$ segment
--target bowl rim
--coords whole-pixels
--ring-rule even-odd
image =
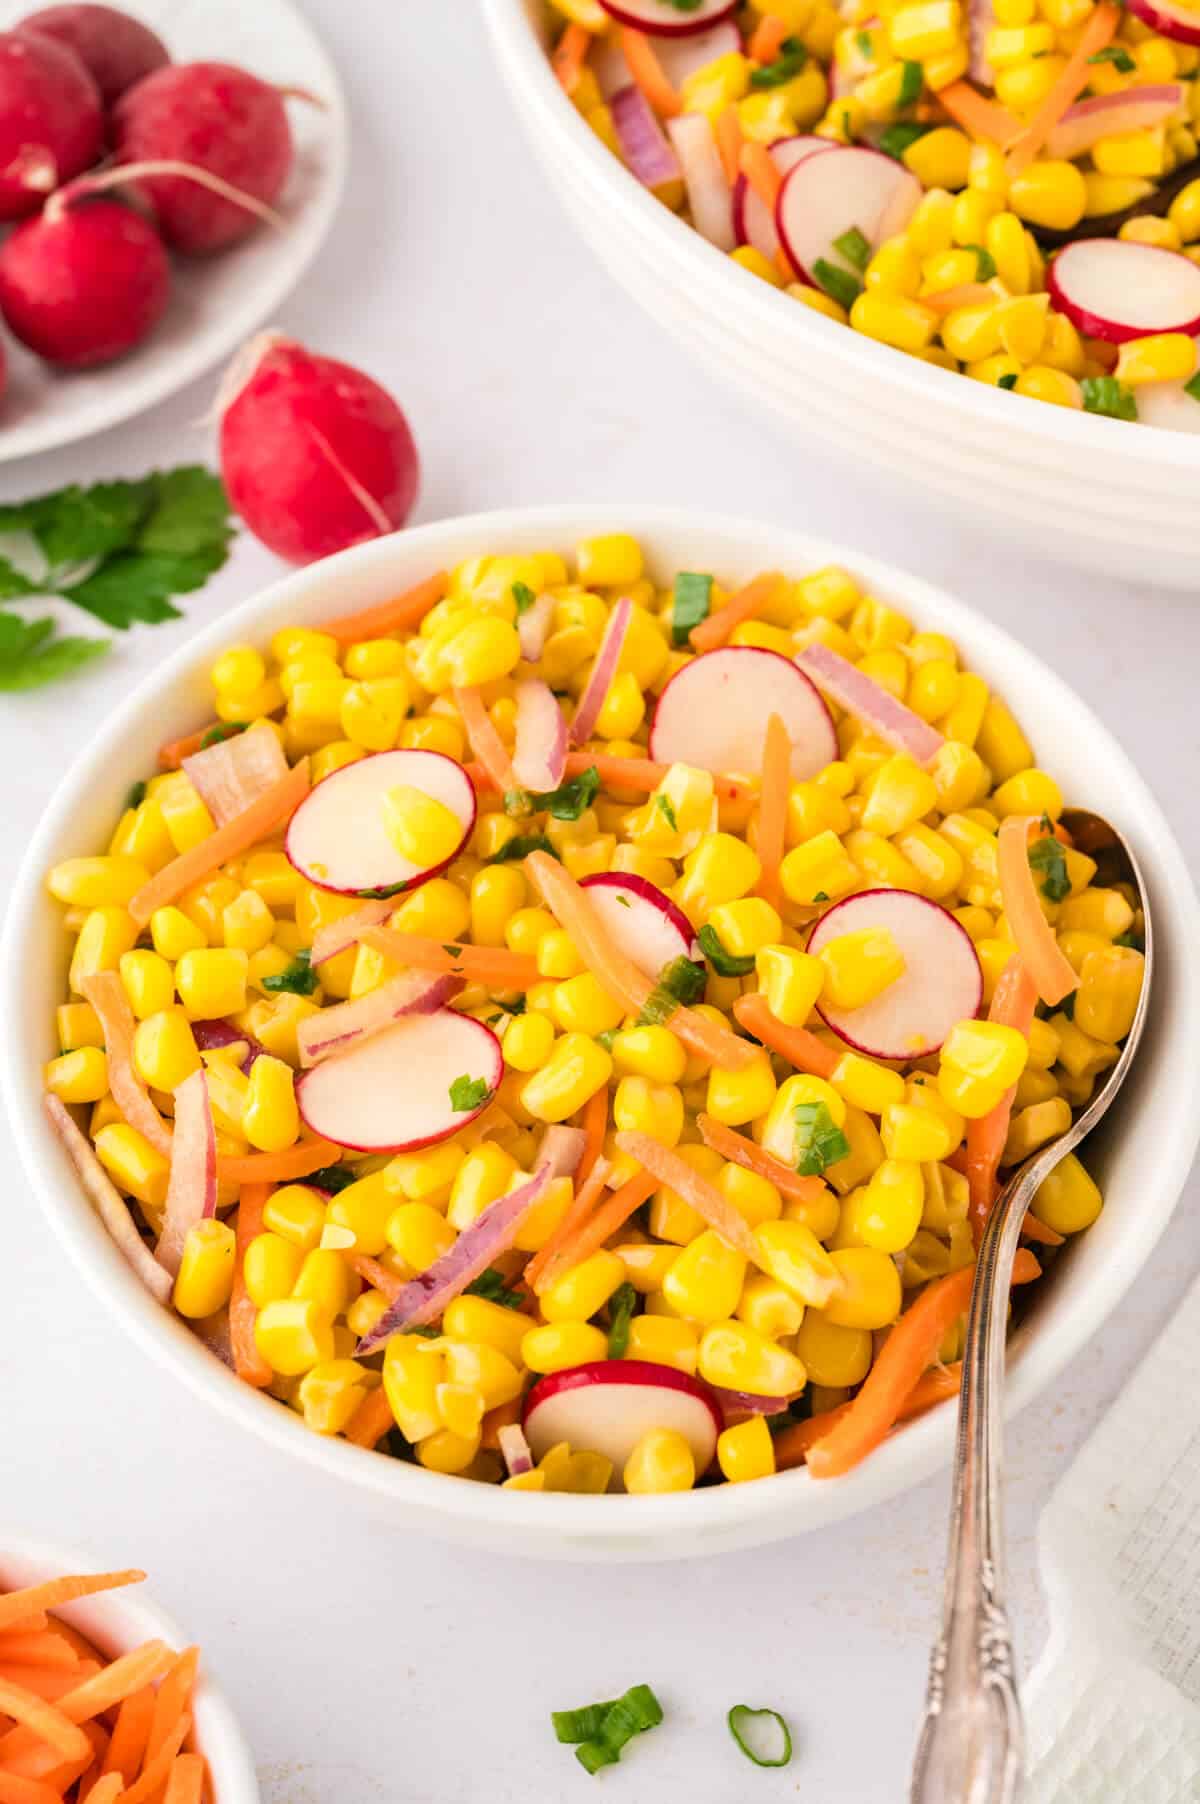
[[[865,587],[937,622],[962,642],[972,668],[1014,658],[1034,668],[1053,718],[1065,707],[1122,774],[1121,801],[1152,854],[1165,926],[1173,918],[1182,950],[1173,983],[1180,1003],[1163,1031],[1179,1041],[1178,1082],[1192,1093],[1172,1112],[1158,1146],[1157,1179],[1146,1205],[1126,1222],[1120,1255],[1095,1274],[1086,1293],[1056,1305],[1054,1334],[1023,1338],[1010,1367],[1007,1402],[1012,1414],[1059,1375],[1126,1292],[1169,1220],[1200,1141],[1200,1066],[1190,1069],[1180,1017],[1200,1017],[1200,903],[1173,831],[1120,743],[1069,685],[1021,643],[955,596],[897,567],[800,529],[681,507],[605,502],[502,509],[440,521],[373,541],[287,575],[206,625],[138,684],[72,765],[45,808],[14,885],[0,949],[0,1012],[19,1021],[25,948],[44,922],[44,870],[58,841],[87,813],[97,774],[139,728],[148,704],[203,668],[232,640],[261,638],[260,619],[286,604],[298,620],[326,611],[341,576],[378,574],[379,596],[457,558],[470,537],[498,546],[515,537],[552,546],[612,531],[628,531],[652,545],[656,537],[711,534],[748,547],[768,540],[784,565],[846,564]],[[907,1489],[950,1460],[953,1418],[941,1407],[912,1423],[836,1484],[817,1484],[803,1468],[746,1484],[660,1497],[564,1497],[510,1492],[449,1477],[311,1432],[293,1412],[240,1383],[181,1322],[156,1303],[132,1272],[71,1179],[40,1105],[40,1065],[23,1057],[21,1035],[0,1036],[0,1089],[25,1169],[56,1233],[89,1284],[147,1353],[174,1372],[189,1388],[253,1435],[329,1476],[423,1515],[432,1532],[477,1539],[512,1532],[511,1550],[555,1557],[646,1558],[645,1547],[687,1554],[779,1538],[843,1518]],[[543,1533],[560,1545],[534,1547]]]
[[[790,331],[815,359],[833,358],[852,368],[860,395],[885,382],[904,392],[910,403],[928,407],[932,399],[997,436],[1013,424],[1004,414],[1016,404],[1020,426],[1063,452],[1086,451],[1111,459],[1125,441],[1116,437],[1126,423],[999,390],[894,349],[797,304],[765,282],[755,279],[654,198],[603,144],[562,91],[528,17],[532,0],[481,0],[497,56],[512,82],[528,84],[527,95],[539,109],[538,116],[564,152],[579,162],[615,206],[625,208],[642,231],[650,233],[694,281],[709,281],[724,290],[721,301],[748,316],[757,342],[767,343]],[[1138,438],[1149,439],[1134,461],[1188,472],[1200,468],[1200,436],[1148,426]]]
[[[257,1804],[260,1794],[252,1751],[232,1705],[216,1678],[203,1648],[195,1690],[196,1744],[209,1766],[212,1792],[219,1804]],[[188,1636],[147,1590],[147,1582],[91,1595],[52,1612],[106,1649],[124,1652],[148,1639],[162,1639],[180,1653],[191,1644]],[[0,1579],[6,1584],[14,1570],[21,1586],[63,1575],[105,1570],[89,1555],[10,1533],[0,1524]]]

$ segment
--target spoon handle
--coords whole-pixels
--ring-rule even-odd
[[[941,1632],[932,1656],[925,1711],[912,1777],[910,1804],[1013,1804],[1021,1792],[1023,1766],[1023,1730],[1008,1617],[1005,1605],[1000,1472],[1003,1447],[1003,1394],[1009,1282],[1024,1214],[1038,1175],[1025,1170],[1014,1179],[992,1210],[982,1239],[966,1328],[948,1560]]]

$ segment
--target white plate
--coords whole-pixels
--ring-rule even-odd
[[[0,326],[9,360],[9,383],[0,403],[0,463],[31,456],[110,428],[155,405],[225,359],[250,334],[265,323],[298,282],[329,232],[344,185],[347,151],[346,103],[335,69],[318,40],[291,0],[118,0],[122,7],[158,31],[176,62],[219,61],[234,63],[283,86],[304,88],[325,100],[324,110],[291,100],[287,104],[297,156],[279,208],[288,222],[284,231],[262,228],[226,254],[203,260],[173,259],[173,292],[167,312],[147,341],[124,358],[91,372],[58,373],[29,353]],[[6,24],[35,11],[39,0],[4,7]]]

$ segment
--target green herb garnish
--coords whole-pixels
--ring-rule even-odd
[[[702,998],[706,982],[704,966],[681,955],[664,967],[638,1018],[638,1025],[659,1025],[667,1021],[679,1006],[689,1006]]]
[[[830,900],[828,893],[822,890],[815,893],[813,900],[814,903],[824,903]]]
[[[464,1074],[453,1080],[449,1087],[449,1098],[452,1109],[456,1112],[464,1112],[480,1109],[492,1093],[485,1078],[472,1078]]]
[[[600,788],[598,769],[593,765],[550,792],[535,793],[532,798],[534,808],[548,812],[555,819],[576,822],[591,804]]]
[[[924,85],[924,74],[922,64],[916,61],[906,60],[902,65],[901,84],[896,104],[901,108],[914,104],[920,96]]]
[[[562,1743],[576,1744],[594,1739],[599,1735],[605,1718],[617,1700],[608,1700],[570,1711],[552,1712],[551,1719],[557,1739]]]
[[[1040,875],[1042,893],[1050,902],[1061,902],[1070,892],[1071,884],[1064,849],[1056,837],[1048,836],[1035,841],[1029,849],[1029,862],[1032,869]]]
[[[462,945],[451,943],[442,943],[442,950],[455,959],[460,958],[464,949]]]
[[[869,241],[857,226],[853,226],[833,241],[833,248],[860,271],[865,271],[870,260],[871,252]]]
[[[576,1744],[576,1757],[590,1775],[617,1762],[623,1749],[634,1736],[663,1722],[663,1710],[651,1688],[644,1684],[633,1687],[618,1699],[572,1711],[551,1713],[556,1737],[563,1742]]]
[[[318,975],[311,967],[310,952],[305,948],[296,953],[291,963],[282,971],[274,975],[262,977],[262,990],[271,993],[288,992],[303,996],[311,996],[318,986]]]
[[[522,1293],[508,1288],[501,1273],[490,1267],[466,1287],[464,1294],[475,1296],[512,1310],[519,1310],[524,1300]]]
[[[671,622],[672,642],[677,647],[687,645],[691,631],[710,615],[713,581],[712,575],[690,572],[679,572],[674,579]]]
[[[861,55],[868,59],[873,59],[873,44],[869,30],[861,30],[856,33],[855,43]]]
[[[664,0],[665,4],[672,6],[677,11],[683,13],[690,13],[698,10],[703,0]]]
[[[817,258],[813,264],[812,273],[818,285],[840,305],[848,311],[862,291],[862,285],[852,275],[823,258]]]
[[[750,89],[761,91],[784,85],[804,70],[808,59],[808,52],[804,44],[796,37],[787,37],[781,44],[779,54],[771,63],[753,69],[749,78]]]
[[[744,1705],[736,1705],[728,1711],[727,1722],[731,1733],[740,1750],[757,1766],[763,1768],[778,1768],[788,1765],[792,1756],[792,1741],[789,1726],[780,1712],[767,1708],[754,1708]],[[756,1724],[763,1725],[767,1723],[773,1726],[774,1734],[769,1741],[765,1741],[761,1733],[752,1726]],[[772,1745],[777,1751],[777,1757],[767,1757],[765,1748]]]
[[[656,807],[666,820],[672,831],[678,831],[678,821],[673,807],[669,799],[663,794],[656,794],[655,799]]]
[[[724,977],[739,977],[747,974],[755,968],[754,956],[736,955],[727,951],[714,928],[707,924],[699,930],[697,938],[701,948],[716,973]]]
[[[797,1171],[802,1176],[820,1176],[830,1166],[848,1155],[850,1149],[848,1139],[834,1121],[825,1102],[799,1104],[795,1107]]]
[[[84,668],[107,653],[111,642],[105,638],[81,636],[56,636],[55,622],[50,617],[29,621],[9,610],[0,610],[0,692],[12,693],[37,689]]]
[[[1132,390],[1111,375],[1098,377],[1085,377],[1080,381],[1085,411],[1124,421],[1136,421],[1138,417],[1136,399]]]
[[[594,1036],[597,1043],[610,1053],[615,1040],[617,1029],[602,1030],[602,1031]]]
[[[905,151],[914,143],[933,129],[930,125],[899,121],[890,125],[881,133],[877,147],[886,154],[897,160],[901,160]]]
[[[512,584],[511,591],[518,618],[524,615],[534,604],[537,599],[532,589],[524,583],[519,581]]]
[[[356,1174],[342,1165],[331,1165],[309,1175],[301,1181],[304,1185],[335,1194],[345,1189],[357,1181]]]
[[[609,1301],[610,1319],[608,1346],[608,1357],[612,1359],[624,1358],[628,1348],[630,1324],[638,1303],[638,1294],[632,1283],[624,1282],[618,1288]]]
[[[134,783],[131,787],[126,798],[125,806],[127,810],[138,808],[145,799],[148,787],[146,781],[142,780]]]
[[[1123,74],[1133,73],[1136,68],[1136,63],[1127,50],[1121,46],[1110,45],[1089,56],[1087,62],[1092,65],[1111,63],[1117,71]]]
[[[410,885],[406,880],[393,885],[358,891],[357,894],[364,899],[389,899],[403,893],[409,889]]]
[[[629,898],[622,893],[618,892],[614,899],[617,904],[630,909],[632,905]]]
[[[1129,931],[1116,937],[1112,944],[1119,947],[1144,952],[1144,943],[1140,937],[1131,931]]]
[[[977,266],[976,279],[979,283],[985,283],[997,275],[997,266],[991,253],[984,247],[977,244],[969,244],[963,247],[975,254]]]
[[[1185,392],[1195,400],[1200,402],[1200,371],[1184,385]]]
[[[1016,372],[1009,372],[998,378],[996,386],[1002,389],[1010,392],[1015,388],[1018,378]]]
[[[533,851],[545,851],[557,858],[558,854],[549,839],[543,834],[515,835],[487,859],[487,863],[503,863],[522,859]]]
[[[228,740],[246,731],[249,723],[241,722],[228,722],[211,725],[203,734],[200,743],[200,749],[204,750]]]

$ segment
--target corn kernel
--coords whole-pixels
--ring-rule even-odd
[[[891,1105],[902,1102],[905,1094],[904,1079],[899,1073],[862,1055],[847,1053],[841,1056],[829,1080],[845,1101],[871,1114],[880,1115]]]
[[[138,937],[138,927],[125,908],[114,905],[105,905],[89,910],[81,926],[71,960],[68,980],[72,990],[80,994],[83,978],[102,972],[118,969],[121,957],[133,948]]]
[[[545,1064],[527,1080],[520,1092],[520,1099],[525,1109],[540,1121],[561,1122],[578,1111],[591,1095],[608,1083],[612,1070],[612,1057],[595,1041],[580,1033],[568,1033],[557,1040]]]
[[[627,534],[613,533],[581,541],[576,548],[576,565],[579,582],[588,587],[619,587],[637,583],[643,575],[643,558],[641,549],[636,540]]]
[[[289,1297],[299,1276],[306,1251],[291,1239],[286,1239],[274,1232],[268,1231],[255,1236],[250,1242],[243,1257],[243,1277],[247,1294],[257,1309],[263,1309],[268,1303]]]
[[[629,1494],[664,1494],[691,1490],[696,1476],[694,1457],[690,1444],[681,1433],[669,1429],[652,1429],[641,1437],[632,1451],[623,1469],[623,1486]]]
[[[1034,1196],[1032,1211],[1046,1226],[1061,1234],[1068,1235],[1083,1231],[1097,1219],[1102,1207],[1102,1197],[1098,1188],[1074,1153],[1065,1156],[1054,1170],[1043,1181]]]
[[[168,1160],[140,1134],[126,1123],[117,1121],[93,1131],[95,1149],[100,1162],[118,1187],[152,1211],[159,1211],[165,1201],[169,1171]]]
[[[420,1443],[439,1430],[441,1418],[437,1403],[437,1388],[444,1380],[445,1365],[441,1355],[430,1350],[414,1337],[394,1334],[385,1344],[383,1367],[383,1387],[394,1418],[407,1441]]]
[[[714,1066],[709,1072],[706,1109],[716,1120],[731,1126],[737,1126],[756,1119],[770,1110],[776,1095],[776,1085],[769,1055],[762,1050],[743,1068],[736,1071]]]
[[[838,1009],[853,1009],[862,1007],[879,995],[905,971],[905,960],[891,933],[885,929],[866,929],[841,935],[825,942],[817,955],[826,968],[824,993],[831,1004]]]
[[[151,1016],[139,1023],[135,1031],[132,1052],[134,1068],[144,1084],[161,1091],[172,1092],[190,1075],[201,1068],[201,1060],[189,1021],[181,1009],[172,1007]]]
[[[615,1253],[601,1250],[581,1261],[540,1292],[539,1302],[543,1318],[547,1323],[570,1322],[586,1322],[600,1310],[624,1280],[625,1272],[622,1262]]]
[[[772,1014],[786,1025],[800,1026],[807,1021],[821,992],[826,973],[824,964],[817,958],[782,943],[761,947],[756,954],[756,977]]]
[[[690,1322],[668,1316],[643,1314],[634,1317],[631,1322],[626,1357],[668,1366],[692,1375],[697,1370],[698,1337]]]
[[[146,866],[132,858],[120,856],[99,856],[69,859],[53,867],[47,879],[47,887],[56,899],[71,906],[91,909],[108,905],[123,906],[149,881],[150,873]]]
[[[960,1021],[953,1026],[942,1048],[942,1061],[1003,1090],[1016,1082],[1026,1062],[1029,1047],[1026,1037],[1017,1030],[999,1023],[982,1021]]]
[[[235,1015],[245,1008],[249,957],[245,951],[227,948],[206,948],[185,952],[176,963],[176,984],[183,1008],[191,1019],[207,1019]]]
[[[225,1222],[212,1218],[194,1223],[187,1231],[172,1295],[173,1304],[178,1313],[189,1319],[198,1319],[211,1315],[225,1306],[231,1294],[236,1262],[236,1239],[233,1229]]]
[[[768,1340],[778,1341],[796,1333],[804,1317],[805,1307],[794,1294],[776,1279],[759,1271],[747,1275],[735,1313],[738,1319]]]
[[[722,1320],[732,1315],[740,1297],[746,1266],[745,1258],[712,1230],[706,1230],[679,1253],[664,1277],[662,1293],[673,1310],[686,1320],[706,1324]]]
[[[872,1247],[889,1254],[901,1252],[908,1246],[921,1223],[924,1199],[924,1187],[920,1166],[912,1161],[901,1161],[889,1157],[874,1172],[866,1185],[857,1189],[845,1200],[837,1235],[842,1246]]]
[[[295,1246],[302,1252],[307,1252],[318,1246],[326,1220],[326,1203],[318,1192],[300,1183],[279,1186],[271,1194],[263,1208],[263,1224],[265,1229]]]
[[[800,1360],[786,1349],[767,1340],[740,1321],[728,1320],[709,1325],[701,1339],[698,1357],[698,1372],[708,1382],[726,1388],[773,1396],[792,1396],[803,1389],[806,1381],[805,1369]]]
[[[543,1374],[607,1358],[607,1335],[596,1326],[576,1321],[569,1321],[531,1328],[524,1335],[521,1346],[522,1363],[531,1371]]]
[[[775,1472],[774,1445],[765,1418],[756,1416],[723,1431],[717,1441],[717,1458],[722,1474],[729,1483],[737,1483],[768,1476]]]
[[[797,1334],[796,1350],[814,1384],[839,1388],[855,1386],[864,1379],[872,1363],[873,1347],[871,1335],[867,1328],[841,1325],[831,1320],[826,1311],[808,1310]]]
[[[59,1004],[56,1013],[56,1024],[59,1044],[63,1053],[70,1052],[85,1047],[98,1047],[103,1049],[105,1045],[104,1033],[98,1017],[89,1002]]]
[[[819,898],[834,900],[857,887],[861,881],[861,872],[851,860],[837,835],[831,831],[822,832],[788,852],[782,861],[780,873],[785,894],[792,902],[811,905]]]
[[[624,1017],[624,1006],[612,998],[589,970],[555,985],[550,1009],[555,1022],[564,1033],[595,1036],[616,1029]]]
[[[473,876],[470,889],[470,926],[472,939],[477,946],[499,947],[504,945],[505,928],[509,919],[526,901],[526,885],[522,873],[510,864],[486,867]]]
[[[63,1054],[45,1066],[44,1081],[46,1090],[68,1104],[96,1103],[108,1093],[108,1064],[105,1052],[97,1046],[84,1046]]]
[[[900,1313],[902,1295],[899,1275],[890,1256],[872,1247],[851,1247],[836,1250],[829,1256],[841,1279],[843,1288],[830,1297],[823,1309],[827,1320],[835,1326],[873,1330],[889,1326]]]

